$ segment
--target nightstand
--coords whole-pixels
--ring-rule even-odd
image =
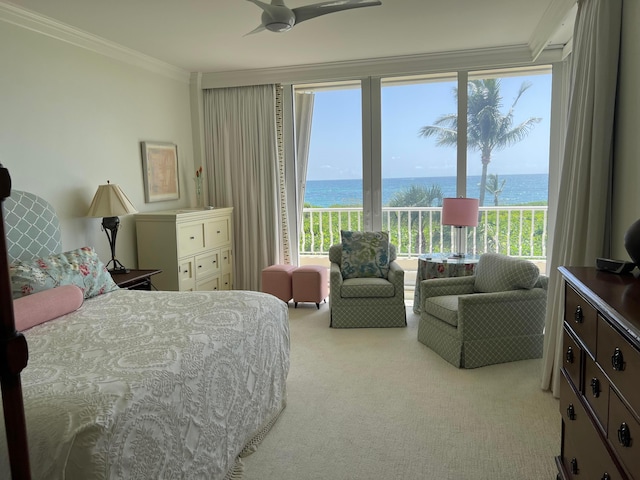
[[[115,283],[121,288],[132,290],[145,290],[149,291],[152,289],[151,276],[162,272],[162,270],[136,270],[132,269],[127,273],[112,274],[112,277]]]

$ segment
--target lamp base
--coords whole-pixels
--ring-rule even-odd
[[[122,265],[117,259],[113,258],[106,265],[106,267],[110,274],[123,274],[128,273],[131,271],[130,270]],[[108,268],[110,264],[114,264],[112,268]]]
[[[118,267],[116,267],[108,270],[110,274],[123,274],[128,273],[131,271],[130,270],[122,266]]]

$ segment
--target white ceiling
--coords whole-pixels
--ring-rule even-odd
[[[563,45],[571,37],[576,0],[382,0],[383,5],[330,14],[307,21],[284,33],[263,32],[244,36],[260,23],[261,9],[247,0],[14,0],[10,3],[0,1],[0,6],[25,10],[27,14],[35,13],[48,23],[90,34],[190,72],[221,72],[325,63],[512,46],[527,46],[535,57],[541,47]],[[287,6],[291,8],[318,2],[317,0],[286,0]]]

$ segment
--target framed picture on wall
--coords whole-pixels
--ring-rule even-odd
[[[141,143],[145,197],[145,203],[173,200],[180,199],[179,189],[177,145],[166,142],[148,142],[146,141]]]

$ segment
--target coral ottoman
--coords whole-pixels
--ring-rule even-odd
[[[296,307],[299,302],[315,302],[319,310],[320,306],[320,302],[325,301],[328,294],[328,268],[321,266],[309,265],[295,269],[292,274],[292,279],[293,299]]]
[[[297,268],[292,265],[283,265],[279,264],[267,267],[262,270],[261,278],[262,292],[268,293],[273,295],[285,302],[288,302],[292,297],[292,272]]]

